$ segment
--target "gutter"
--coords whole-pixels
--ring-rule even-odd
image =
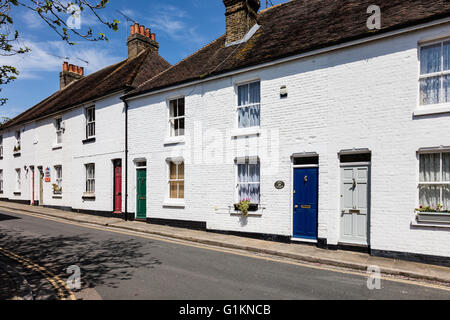
[[[261,69],[313,56],[363,44],[399,35],[442,24],[450,23],[450,17],[448,17],[417,25],[404,28],[399,30],[391,31],[376,35],[372,37],[354,40],[320,49],[318,49],[284,58],[279,59],[261,64],[223,73],[218,75],[203,79],[194,80],[179,84],[161,88],[156,90],[150,89],[143,92],[130,95],[124,95],[121,100],[125,99],[129,101],[147,96],[155,95],[164,92],[174,90],[207,82],[259,69]]]

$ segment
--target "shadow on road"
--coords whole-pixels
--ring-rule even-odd
[[[0,246],[32,261],[47,269],[65,281],[71,276],[67,272],[68,266],[77,265],[81,270],[82,289],[93,288],[101,285],[117,289],[120,281],[133,279],[133,270],[141,268],[151,269],[162,263],[149,253],[142,250],[143,243],[132,239],[123,241],[111,239],[105,240],[94,240],[87,235],[47,237],[36,237],[19,234],[12,235],[0,229]],[[152,243],[148,240],[147,245]]]

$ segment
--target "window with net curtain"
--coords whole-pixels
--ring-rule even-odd
[[[260,126],[260,81],[238,86],[238,127],[241,128],[257,127]]]
[[[428,206],[436,208],[438,204],[442,205],[444,210],[450,210],[450,153],[431,153],[429,154],[420,154],[420,172],[419,199],[420,205],[425,207]]]
[[[420,49],[420,105],[430,105],[450,102],[450,41],[446,41],[435,44],[423,46]]]
[[[237,166],[238,176],[237,190],[238,192],[238,201],[240,202],[245,200],[249,200],[253,204],[260,204],[260,165],[259,161],[253,161],[249,160],[241,161],[238,160]]]

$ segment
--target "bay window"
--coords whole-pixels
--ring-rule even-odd
[[[253,204],[260,204],[260,164],[258,160],[254,160],[247,158],[241,160],[237,159],[237,186],[238,202],[246,200],[250,201]]]
[[[450,40],[420,47],[420,105],[429,105],[450,102]]]
[[[448,153],[432,153],[420,154],[420,161],[419,198],[420,206],[435,209],[439,207],[445,211],[450,210],[450,153]]]
[[[238,105],[237,109],[238,115],[238,128],[243,128],[256,127],[260,126],[260,81],[238,86]]]

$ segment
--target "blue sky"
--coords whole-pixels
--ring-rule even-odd
[[[116,10],[122,12],[139,23],[151,28],[160,45],[160,54],[172,64],[177,62],[225,33],[225,10],[222,0],[111,0],[107,9],[101,11],[101,16],[109,20],[116,19],[122,21],[118,32],[109,32],[92,16],[83,12],[81,16],[83,28],[88,25],[98,32],[105,32],[110,40],[109,42],[91,42],[80,39],[76,39],[77,45],[71,46],[64,43],[36,14],[23,8],[13,9],[14,24],[21,34],[20,43],[26,45],[32,49],[31,53],[19,56],[9,57],[0,57],[0,64],[13,65],[19,69],[20,75],[17,80],[3,87],[0,97],[5,97],[9,99],[6,105],[0,108],[0,116],[13,117],[33,106],[59,89],[59,75],[63,61],[68,60],[61,57],[69,57],[69,63],[85,67],[88,74],[92,73],[99,69],[127,58],[126,39],[129,32],[129,24]],[[287,2],[289,0],[271,0],[274,5]],[[265,8],[266,0],[261,0],[261,9]]]

